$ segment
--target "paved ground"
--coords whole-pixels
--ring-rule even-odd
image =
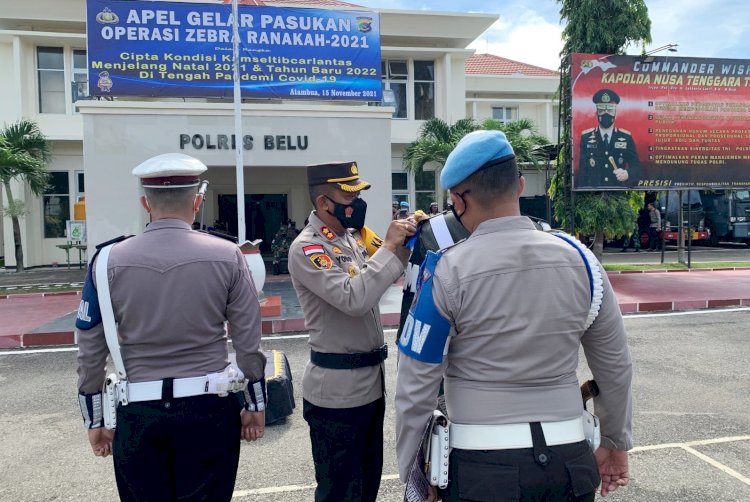
[[[45,269],[31,269],[20,274],[8,271],[0,272],[0,348],[11,348],[74,344],[73,325],[80,298],[76,292],[60,293],[61,286],[79,288],[85,276],[85,269],[57,267]],[[750,305],[750,270],[735,269],[708,271],[698,269],[689,271],[652,271],[648,273],[610,273],[609,275],[623,313],[702,309],[736,305]],[[280,316],[264,318],[262,325],[265,335],[305,331],[304,321],[296,294],[287,275],[276,276],[268,275],[264,289],[265,295],[281,297],[282,312]],[[725,262],[750,261],[750,249],[744,246],[728,246],[716,248],[695,247],[691,257],[693,262]],[[397,325],[401,299],[401,290],[398,282],[388,290],[381,300],[380,309],[385,327]],[[605,249],[604,263],[660,263],[661,252],[620,253],[618,249]],[[665,254],[664,263],[673,263],[677,261],[676,251],[670,250]],[[47,291],[20,295],[6,293],[32,289],[36,291]]]
[[[635,367],[633,386],[634,400],[634,449],[630,454],[631,485],[598,502],[747,502],[750,498],[750,397],[747,393],[750,309],[626,316],[625,322]],[[9,502],[95,500],[117,500],[111,459],[95,458],[89,448],[76,401],[75,347],[30,351],[0,351],[0,429],[2,433],[0,452],[0,500]],[[284,350],[289,358],[294,380],[297,409],[285,424],[269,427],[265,438],[256,444],[243,443],[234,501],[293,502],[313,500],[314,476],[307,425],[302,417],[301,379],[309,353],[306,335],[267,336],[263,348]],[[403,500],[403,485],[397,480],[394,447],[395,430],[393,401],[396,357],[386,359],[387,398],[383,479],[377,502],[398,502]],[[579,380],[590,378],[582,358]],[[387,341],[394,342],[394,332],[386,333]]]

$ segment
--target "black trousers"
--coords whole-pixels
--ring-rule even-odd
[[[233,493],[240,452],[240,403],[231,395],[223,398],[215,395],[207,395],[158,401],[140,402],[118,407],[116,429],[113,446],[115,475],[119,494],[122,501],[146,502],[185,501],[230,501]]]
[[[381,479],[383,460],[383,431],[385,402],[383,397],[373,402],[361,407],[337,409],[316,406],[305,400],[303,402],[303,415],[310,428],[310,434],[317,486],[315,492],[315,502],[376,502]]]
[[[449,484],[442,494],[444,501],[505,502],[593,502],[600,479],[594,454],[586,441],[576,443],[547,447],[506,450],[453,450],[450,457]],[[539,461],[540,455],[546,466]]]

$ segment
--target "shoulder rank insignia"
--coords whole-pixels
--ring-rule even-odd
[[[344,252],[340,248],[336,246],[332,246],[332,249],[333,253],[338,255],[343,253]]]
[[[320,230],[324,237],[325,237],[329,240],[334,240],[336,236],[334,232],[330,230],[327,226],[323,226]]]
[[[332,268],[333,262],[331,258],[327,255],[322,253],[315,253],[310,256],[311,261],[315,267],[321,270],[327,270]]]

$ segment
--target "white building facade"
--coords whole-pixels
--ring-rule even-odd
[[[311,208],[307,192],[305,165],[336,160],[357,160],[361,176],[373,185],[363,196],[368,203],[368,226],[383,233],[390,219],[392,199],[408,200],[414,209],[426,209],[431,200],[442,200],[434,170],[415,176],[402,169],[403,150],[417,137],[423,121],[436,116],[450,123],[462,118],[531,119],[554,144],[557,140],[556,72],[510,61],[511,74],[488,55],[476,55],[467,47],[498,18],[494,15],[380,10],[383,106],[368,103],[276,100],[244,100],[242,107],[246,236],[263,239],[267,247],[283,219],[290,218],[301,226]],[[74,218],[74,205],[85,195],[88,242],[92,245],[123,234],[140,233],[148,220],[138,203],[139,187],[131,168],[151,156],[168,152],[180,152],[195,156],[208,165],[209,188],[202,218],[205,225],[237,231],[233,103],[214,99],[139,99],[87,100],[85,0],[0,0],[0,65],[0,91],[5,96],[0,107],[0,124],[9,124],[22,118],[34,120],[51,143],[50,183],[42,197],[33,197],[22,183],[11,184],[14,197],[24,201],[28,213],[20,220],[26,267],[65,263],[66,221]],[[10,218],[4,218],[2,236],[6,267],[14,267],[14,243]],[[544,194],[544,173],[528,173],[531,195]],[[322,6],[314,0],[266,2],[267,5]],[[356,8],[342,2],[332,8]]]

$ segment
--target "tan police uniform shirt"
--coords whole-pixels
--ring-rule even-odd
[[[347,231],[341,235],[334,233],[312,212],[309,218],[309,223],[296,238],[289,251],[288,263],[289,271],[303,311],[311,349],[319,352],[332,353],[368,352],[383,346],[384,338],[379,309],[379,301],[388,288],[403,272],[407,254],[401,259],[389,250],[381,248],[369,259],[358,232]],[[347,408],[361,406],[376,400],[385,395],[382,386],[383,365],[351,369],[326,369],[308,362],[303,377],[303,397],[316,406],[332,408]]]
[[[590,285],[583,259],[570,244],[550,234],[538,231],[527,217],[495,218],[481,223],[468,239],[448,249],[438,263],[432,289],[435,305],[452,326],[443,364],[427,364],[400,353],[396,396],[397,432],[397,451],[400,474],[404,481],[426,423],[435,407],[441,376],[445,375],[445,395],[449,420],[462,424],[496,424],[567,420],[582,416],[582,403],[576,371],[580,345],[602,394],[595,400],[596,413],[601,420],[602,446],[629,450],[632,446],[631,361],[625,328],[616,298],[603,270],[603,300],[598,316],[591,327],[583,331],[590,307]]]
[[[117,322],[123,360],[130,383],[173,378],[196,377],[223,370],[229,363],[227,340],[224,322],[228,321],[238,366],[252,383],[264,377],[265,358],[261,350],[261,312],[256,290],[244,258],[237,245],[223,239],[192,230],[190,225],[178,219],[161,219],[149,224],[144,233],[116,244],[110,254],[107,270],[114,313]],[[79,348],[79,391],[85,393],[101,392],[108,352],[102,323],[88,330],[76,330]]]

